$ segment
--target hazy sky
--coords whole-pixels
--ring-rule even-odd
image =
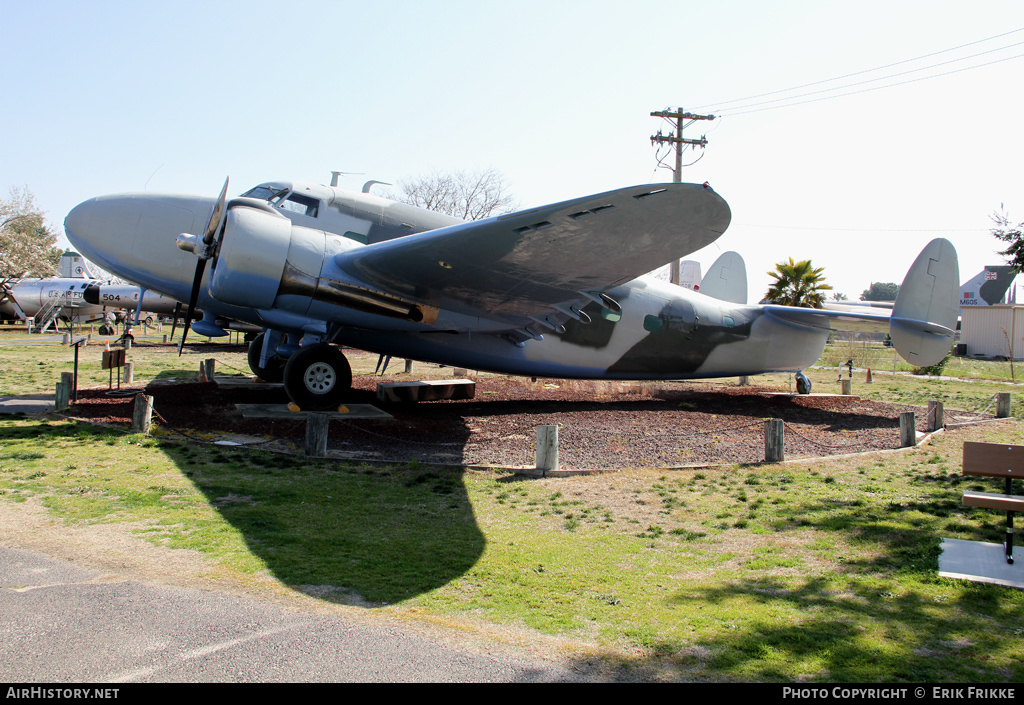
[[[1012,219],[1024,222],[1024,30],[1024,2],[917,0],[843,2],[524,0],[513,2],[406,2],[177,0],[173,3],[0,0],[0,189],[27,185],[57,227],[74,204],[98,194],[141,190],[216,194],[227,175],[236,194],[266,179],[329,182],[331,169],[356,173],[341,184],[356,191],[367,178],[390,182],[433,171],[492,168],[503,172],[524,208],[638,183],[671,180],[671,172],[658,168],[650,138],[662,125],[650,112],[676,106],[724,117],[692,126],[683,135],[710,141],[700,161],[684,169],[684,181],[709,182],[731,205],[734,223],[720,241],[696,255],[706,269],[722,250],[736,250],[746,258],[752,301],[767,289],[767,270],[788,257],[812,260],[838,290],[855,300],[871,281],[900,281],[911,261],[932,236],[948,237],[959,251],[962,281],[989,264],[1002,264],[989,216],[1004,203]],[[702,155],[687,151],[684,163]]]

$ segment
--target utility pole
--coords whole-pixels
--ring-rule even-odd
[[[674,111],[670,110],[660,111],[649,113],[653,117],[659,117],[667,119],[675,119],[675,131],[666,136],[659,130],[658,134],[651,136],[652,145],[656,144],[671,143],[675,144],[675,167],[673,173],[673,183],[681,183],[682,155],[685,146],[699,146],[703,149],[707,144],[706,138],[702,135],[700,139],[687,139],[682,136],[684,128],[699,120],[715,120],[715,115],[700,115],[685,112],[681,107]],[[680,280],[680,271],[679,260],[675,259],[670,266],[670,282],[679,286]]]

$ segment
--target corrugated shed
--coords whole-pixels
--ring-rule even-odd
[[[1024,306],[1005,304],[998,304],[990,306],[964,306],[962,312],[960,342],[967,344],[967,355],[979,355],[987,357],[1009,357],[1012,352],[1013,359],[1024,359]]]

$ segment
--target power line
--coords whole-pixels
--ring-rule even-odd
[[[726,112],[730,115],[737,115],[798,105],[871,91],[939,77],[986,66],[1024,56],[1020,54],[964,68],[886,85],[798,102],[752,110],[745,109],[774,103],[783,102],[889,79],[967,60],[1018,46],[1024,42],[1018,42],[982,52],[919,68],[857,82],[788,97],[737,106],[734,110],[741,110],[742,112]],[[940,55],[1024,31],[1023,27],[1008,32],[936,52],[869,69],[793,87],[708,105],[721,106],[794,91],[870,73]]]
[[[1024,53],[969,67],[958,69],[937,74],[880,86],[829,96],[775,106],[758,108],[751,110],[729,114],[734,116],[779,109],[839,98],[919,82],[930,79],[959,73],[1024,57]]]
[[[730,113],[733,116],[827,100],[927,80],[962,72],[1022,57],[1024,53],[967,67],[875,87],[802,101],[788,102],[784,105],[780,105],[752,110],[744,109],[785,101],[794,101],[801,98],[844,89],[893,78],[934,68],[992,53],[1024,44],[1020,42],[970,56],[916,69],[823,90],[767,101],[739,106],[735,109],[743,111]]]

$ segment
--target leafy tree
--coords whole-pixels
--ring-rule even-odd
[[[767,292],[765,300],[771,303],[792,306],[815,308],[823,308],[825,300],[825,291],[831,290],[833,286],[826,284],[822,275],[823,268],[814,268],[809,260],[796,262],[790,257],[788,261],[775,264],[775,271],[767,273],[775,280]]]
[[[834,301],[848,301],[848,297],[844,293],[840,292],[834,292],[831,298]]]
[[[402,180],[398,183],[399,192],[387,194],[393,199],[466,220],[476,220],[511,212],[517,207],[517,201],[511,194],[503,176],[495,168],[482,171],[439,173]]]
[[[860,297],[861,301],[895,301],[899,291],[900,285],[891,282],[887,283],[875,282],[870,285],[869,289],[863,291]]]
[[[1024,271],[1024,234],[1022,234],[1024,223],[1012,224],[1003,204],[1001,204],[1000,210],[992,215],[991,219],[996,226],[990,232],[999,240],[1009,243],[1008,248],[999,253],[1007,258],[1007,263],[1013,267],[1015,272]]]
[[[45,225],[43,212],[36,206],[34,197],[28,189],[11,187],[9,198],[0,201],[0,280],[18,277],[26,273],[30,276],[43,277],[56,274],[61,252],[54,248],[58,236]]]

